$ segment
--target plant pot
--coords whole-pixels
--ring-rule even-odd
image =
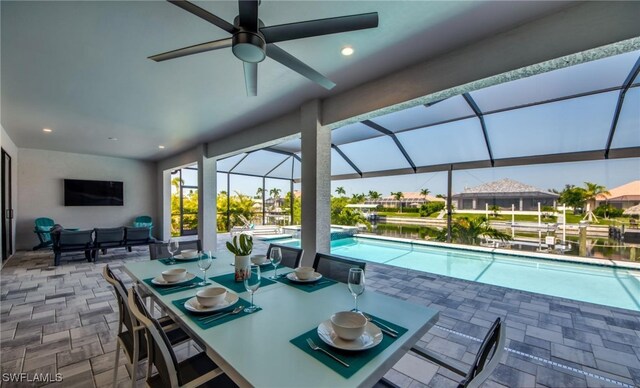
[[[235,256],[235,281],[240,282],[244,281],[245,277],[247,277],[250,270],[251,263],[250,258],[250,254],[245,256]]]

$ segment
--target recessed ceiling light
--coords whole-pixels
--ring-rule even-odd
[[[158,148],[161,149],[165,149],[165,146],[163,145],[159,145]]]
[[[119,139],[115,137],[109,137],[108,139],[113,141],[117,141]]]
[[[353,54],[354,53],[354,49],[352,47],[348,46],[346,47],[345,47],[341,50],[341,54],[344,56],[349,56]]]
[[[48,128],[43,128],[43,132],[49,133],[52,132],[52,129]]]

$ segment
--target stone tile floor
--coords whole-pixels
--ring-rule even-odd
[[[485,386],[490,387],[627,387],[640,386],[640,313],[471,282],[396,267],[369,264],[367,268],[367,288],[440,310],[440,321],[420,340],[419,345],[466,364],[471,362],[490,323],[498,316],[503,317],[507,325],[508,353]],[[131,253],[121,250],[114,250],[103,256],[97,264],[88,263],[79,256],[64,257],[60,267],[53,267],[51,252],[20,252],[7,262],[0,273],[0,361],[2,373],[61,373],[65,380],[58,385],[66,387],[101,387],[111,384],[115,359],[115,335],[117,328],[117,307],[110,287],[102,280],[101,271],[105,263],[118,267],[127,262],[147,259],[146,249],[140,248]],[[410,353],[395,365],[386,377],[401,387],[455,387],[459,377]],[[119,369],[119,386],[130,386],[130,380],[121,355]],[[179,348],[179,358],[186,357],[193,349],[191,344]],[[40,386],[46,384],[38,383],[20,385],[2,382],[4,386]],[[266,250],[266,244],[257,242],[255,250]],[[228,235],[219,239],[220,250],[225,239]],[[137,385],[144,385],[141,378]]]

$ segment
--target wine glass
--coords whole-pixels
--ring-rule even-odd
[[[198,259],[198,267],[202,270],[204,274],[203,279],[202,281],[198,283],[200,286],[204,286],[208,285],[206,275],[207,270],[211,267],[213,258],[211,252],[212,251],[204,251],[206,252],[201,252]]]
[[[270,278],[274,280],[277,279],[277,267],[280,263],[282,259],[282,255],[281,250],[279,247],[272,247],[269,258],[271,262],[274,267],[274,275]]]
[[[179,247],[179,241],[175,239],[171,239],[170,238],[169,243],[167,248],[171,256],[169,263],[170,264],[175,264],[176,262],[174,256],[177,251],[178,253]]]
[[[365,288],[365,279],[364,270],[360,268],[350,268],[348,276],[348,287],[350,291],[354,298],[355,304],[355,308],[351,311],[359,312],[358,308],[357,301],[358,296],[364,292]]]
[[[244,309],[244,312],[251,313],[256,312],[257,308],[254,303],[254,294],[260,286],[261,278],[260,267],[256,265],[250,265],[250,267],[247,267],[247,270],[244,281],[244,285],[246,290],[251,293],[251,306]]]

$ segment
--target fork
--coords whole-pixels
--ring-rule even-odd
[[[348,364],[322,348],[318,347],[313,341],[311,338],[307,338],[306,340],[311,349],[315,351],[321,351],[346,367],[349,367],[349,364]]]
[[[383,329],[385,329],[390,332],[394,334],[400,334],[396,330],[384,324],[378,320],[365,313],[363,313],[363,315],[366,319],[375,324]]]
[[[238,307],[231,311],[220,315],[217,315],[206,320],[200,321],[204,324],[208,324],[224,317],[231,315],[235,315],[239,313],[243,310],[244,306],[238,306]]]

